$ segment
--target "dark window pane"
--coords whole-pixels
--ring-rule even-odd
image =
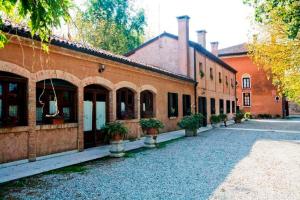
[[[12,93],[17,93],[17,83],[9,83],[9,92]]]
[[[235,101],[232,101],[232,113],[235,113]]]
[[[168,116],[170,117],[174,117],[178,116],[178,94],[176,93],[168,93]]]
[[[226,102],[226,113],[230,113],[230,101],[228,99]]]
[[[224,114],[224,102],[221,98],[219,101],[219,108],[220,114]]]
[[[215,107],[215,99],[213,98],[210,99],[211,105],[211,114],[216,114]]]
[[[182,98],[183,106],[183,116],[190,115],[191,113],[191,96],[189,95],[183,95],[183,100]]]

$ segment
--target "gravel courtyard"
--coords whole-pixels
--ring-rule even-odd
[[[163,145],[159,148],[131,153],[125,158],[119,159],[107,159],[85,163],[83,172],[63,173],[53,173],[35,176],[16,183],[7,190],[1,192],[5,199],[140,199],[226,199],[230,200],[237,199],[280,199],[289,200],[300,199],[300,122],[294,121],[275,122],[267,121],[255,122],[251,121],[243,124],[230,126],[231,130],[224,128],[211,130],[193,138],[185,138]],[[244,130],[242,129],[256,129],[254,128],[265,129],[264,131]]]

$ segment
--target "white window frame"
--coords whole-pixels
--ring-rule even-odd
[[[252,84],[250,83],[252,82],[251,77],[249,74],[243,74],[241,78],[241,81],[242,89],[251,89]],[[243,79],[245,78],[249,78],[249,87],[244,87],[244,83]]]
[[[251,107],[252,103],[252,93],[250,92],[242,92],[242,103],[243,107]],[[245,103],[244,98],[244,94],[250,94],[249,103],[249,105],[244,105],[244,101]]]

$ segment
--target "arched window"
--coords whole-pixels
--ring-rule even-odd
[[[77,88],[72,84],[66,81],[59,79],[48,79],[36,83],[36,120],[37,124],[56,124],[76,122],[77,120]]]
[[[117,91],[117,119],[123,120],[126,119],[133,119],[135,118],[134,105],[134,92],[132,91],[128,88],[122,88],[118,90]]]
[[[147,90],[143,91],[142,91],[140,95],[140,104],[141,118],[150,118],[154,117],[154,100],[153,93],[151,91]]]
[[[222,77],[221,72],[217,73],[219,74],[219,83],[222,83]]]
[[[27,125],[27,84],[28,80],[26,78],[10,73],[4,72],[0,72],[0,127],[5,127],[18,126]]]
[[[251,87],[251,79],[249,74],[244,74],[242,77],[242,85],[243,89],[250,89]]]

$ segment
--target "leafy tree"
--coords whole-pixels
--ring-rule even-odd
[[[0,0],[0,25],[3,25],[3,20],[7,18],[15,22],[20,23],[20,22],[24,23],[29,27],[32,34],[33,35],[37,33],[42,41],[48,41],[49,37],[52,33],[52,29],[59,26],[62,20],[68,21],[70,19],[69,10],[73,6],[72,0],[36,0],[32,1],[26,0]],[[7,40],[5,34],[0,30],[0,48],[3,48]]]
[[[266,24],[274,22],[279,19],[286,27],[289,38],[294,39],[296,38],[299,32],[300,26],[300,1],[298,0],[244,0],[244,2],[249,4],[250,5],[255,8],[255,17],[256,21],[262,23]]]
[[[87,5],[87,9],[83,12],[78,10],[75,22],[77,30],[78,28],[76,39],[82,42],[86,42],[95,47],[110,51],[119,54],[123,54],[140,45],[143,41],[144,30],[146,25],[144,11],[141,9],[134,9],[128,0],[88,0]]]
[[[267,73],[268,77],[272,79],[273,84],[277,87],[279,92],[284,95],[288,97],[288,99],[296,102],[300,104],[300,39],[299,35],[291,40],[288,33],[289,25],[279,16],[272,14],[272,22],[265,24],[261,24],[257,26],[258,33],[248,47],[250,55],[256,64],[264,69]]]

